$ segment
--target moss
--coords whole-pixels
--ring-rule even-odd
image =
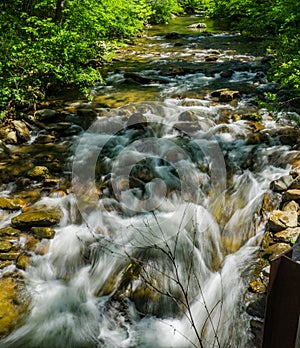
[[[22,199],[18,198],[12,198],[4,197],[0,197],[0,209],[13,210],[17,210],[22,208],[25,204],[25,203]]]
[[[24,298],[20,300],[18,292],[20,291],[19,284],[11,278],[4,278],[0,280],[0,336],[8,334],[16,325],[22,314],[27,308],[27,304]]]
[[[11,220],[13,226],[17,227],[18,228],[26,228],[35,226],[38,227],[48,227],[54,225],[58,223],[61,217],[61,212],[55,209],[46,209],[48,210],[40,211],[30,211],[22,213]]]

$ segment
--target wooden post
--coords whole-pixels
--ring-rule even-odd
[[[262,348],[300,348],[298,340],[298,345],[296,345],[299,321],[300,305],[300,264],[291,259],[292,253],[292,248],[288,252],[271,261],[271,265],[270,280],[268,289],[267,302],[265,317],[263,343]]]

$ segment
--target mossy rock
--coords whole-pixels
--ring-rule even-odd
[[[8,241],[0,241],[0,252],[9,252],[12,248],[12,244]]]
[[[24,200],[18,198],[0,197],[0,209],[9,210],[17,210],[22,208],[25,204]]]
[[[16,264],[19,269],[25,270],[26,268],[30,263],[30,257],[27,255],[23,254],[19,256],[17,260]]]
[[[288,251],[290,249],[290,245],[285,243],[277,243],[270,246],[265,250],[264,257],[270,259],[268,260],[272,260]]]
[[[50,239],[54,238],[55,234],[55,230],[53,228],[47,227],[32,227],[31,230],[32,233],[39,238],[43,238]]]
[[[21,231],[15,228],[11,227],[8,227],[0,229],[0,236],[14,236],[18,235]]]
[[[41,197],[41,191],[38,189],[34,189],[36,190],[23,191],[18,193],[18,197],[19,197],[25,201],[25,202],[33,204],[34,203],[38,201]]]
[[[262,294],[266,292],[267,289],[266,288],[265,284],[263,284],[260,280],[256,280],[256,281],[251,282],[249,285],[250,292],[251,291],[255,293],[259,293]]]
[[[11,261],[16,260],[19,256],[20,254],[16,252],[1,252],[0,255],[0,260],[7,261]]]
[[[6,335],[12,331],[16,326],[22,315],[25,311],[28,305],[27,299],[21,293],[21,286],[12,278],[9,277],[0,279],[0,336]]]
[[[0,261],[0,269],[3,269],[13,264],[13,262],[8,260],[4,261]]]
[[[12,225],[17,228],[24,229],[24,228],[39,227],[49,227],[54,225],[58,223],[62,216],[61,212],[54,208],[53,208],[41,211],[29,211],[22,213],[11,220]]]
[[[42,179],[48,178],[50,175],[48,168],[44,166],[36,166],[27,172],[27,174],[29,177],[37,180]]]

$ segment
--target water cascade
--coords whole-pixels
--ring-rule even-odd
[[[167,66],[170,54],[178,66],[182,58],[201,61],[213,52],[214,47],[199,47],[203,36],[185,36],[186,46],[174,45],[158,35],[151,36],[149,45],[163,45],[165,54],[155,58],[155,52],[140,56],[148,68],[138,73],[143,77],[142,90],[152,89],[152,101],[140,101],[114,108],[102,108],[98,117],[86,131],[73,137],[66,173],[72,173],[72,193],[61,197],[44,197],[35,204],[59,207],[63,214],[46,254],[33,256],[31,264],[24,273],[27,288],[32,298],[29,313],[19,327],[1,342],[1,347],[56,348],[82,348],[86,347],[127,348],[250,347],[249,317],[245,312],[244,295],[250,271],[253,267],[265,227],[260,211],[264,195],[268,191],[270,182],[289,172],[290,146],[281,143],[274,130],[286,126],[271,119],[266,110],[255,110],[262,117],[260,130],[255,122],[240,116],[255,108],[248,93],[230,103],[217,102],[208,92],[221,77],[219,72],[208,74],[191,65],[188,73],[179,71],[173,76],[158,76],[155,65]],[[248,54],[220,49],[218,60],[226,65],[232,60],[238,60],[239,67],[226,82],[231,86],[246,82],[252,85],[257,75],[255,65],[259,58]],[[119,97],[129,72],[123,72],[119,61],[117,73],[107,75],[107,86],[97,86],[93,92],[103,102],[109,93]],[[206,37],[207,45],[218,40],[239,39],[238,35],[217,33]],[[250,141],[254,132],[262,134],[260,141]],[[13,215],[9,215],[0,223],[6,226]],[[146,86],[150,75],[153,82]]]

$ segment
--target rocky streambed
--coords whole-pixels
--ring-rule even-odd
[[[115,211],[125,220],[126,211],[118,198],[130,190],[135,190],[135,195],[147,195],[152,180],[158,177],[167,183],[170,197],[178,190],[178,176],[172,174],[186,154],[192,158],[198,171],[191,180],[193,187],[201,188],[200,201],[193,200],[193,204],[205,207],[217,226],[214,236],[214,256],[204,263],[210,278],[203,275],[203,282],[209,284],[215,274],[221,274],[225,283],[225,266],[229,256],[250,245],[252,256],[241,281],[246,294],[241,307],[249,315],[244,320],[248,323],[246,344],[259,346],[269,272],[269,261],[289,249],[299,235],[300,169],[299,130],[294,122],[258,107],[254,96],[273,89],[266,79],[265,72],[266,59],[249,51],[257,43],[245,43],[239,34],[227,33],[222,30],[189,32],[187,25],[196,19],[191,17],[175,24],[176,31],[163,32],[156,28],[146,37],[120,51],[105,75],[106,85],[95,86],[92,91],[95,99],[91,102],[64,102],[50,101],[36,111],[22,110],[17,119],[6,120],[1,126],[0,163],[1,171],[0,220],[0,336],[5,337],[15,329],[30,324],[37,301],[35,297],[41,280],[31,280],[29,276],[36,275],[43,264],[56,269],[49,279],[43,272],[41,278],[50,286],[54,278],[76,287],[77,271],[91,266],[87,282],[96,301],[113,294],[112,299],[120,317],[125,313],[124,298],[128,298],[139,310],[163,318],[183,310],[170,309],[155,291],[146,286],[136,255],[121,264],[116,264],[111,276],[107,275],[103,284],[94,284],[95,265],[101,258],[95,250],[94,239],[86,238],[78,248],[73,240],[64,239],[66,260],[65,271],[58,267],[54,249],[62,248],[54,243],[69,229],[83,228],[82,212],[88,225],[99,200],[105,208],[102,212]],[[184,150],[183,154],[170,148],[161,162],[146,163],[143,156],[138,157],[140,166],[131,167],[130,176],[119,180],[116,194],[110,162],[116,160],[115,148],[125,147],[144,137],[145,132],[156,138],[169,137]],[[77,144],[83,139],[92,150],[94,144],[88,134],[96,141],[98,133],[88,127],[98,121],[102,136],[120,135],[119,139],[105,150],[95,170],[98,183],[90,188],[88,180],[81,188],[85,200],[78,208],[74,202],[74,174],[72,180],[73,162]],[[117,240],[116,230],[122,225],[99,224],[99,219],[91,224],[101,238]],[[3,343],[8,347],[30,346],[42,347],[33,333],[29,338],[21,335]],[[218,151],[212,155],[211,146],[200,157],[193,147],[197,139],[203,152],[205,142],[218,143]],[[99,334],[100,341],[118,347],[118,339],[111,344],[112,328],[109,335]],[[110,318],[116,327],[127,328],[128,312],[121,326],[120,319]],[[221,332],[227,333],[225,317],[222,325],[218,328],[223,344],[228,344]],[[216,201],[212,192],[217,188],[216,179],[224,189]],[[90,342],[87,336],[84,343],[72,338],[73,348]],[[74,268],[71,264],[72,250],[78,252]],[[64,347],[69,338],[64,338],[55,346]],[[126,344],[122,335],[123,348],[133,346],[130,340]],[[174,134],[162,129],[168,123]],[[109,269],[108,264],[98,273],[102,275]],[[142,148],[136,148],[129,156],[135,156]],[[289,115],[296,118],[297,106]],[[54,328],[46,337],[56,336]],[[136,288],[137,280],[145,284]],[[50,307],[55,309],[58,297]],[[242,330],[234,340],[239,341]],[[157,346],[166,348],[161,341]],[[196,241],[196,248],[203,251]],[[98,148],[103,140],[99,137]],[[219,173],[216,167],[224,168]],[[170,172],[172,177],[163,175]],[[216,159],[215,154],[223,155]]]

